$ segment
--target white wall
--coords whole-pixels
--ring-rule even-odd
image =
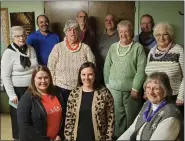
[[[13,12],[35,12],[35,19],[36,21],[36,17],[41,14],[44,14],[44,1],[33,2],[29,1],[30,2],[26,1],[28,2],[19,1],[21,2],[17,1],[15,2],[11,1],[7,2],[3,1],[2,3],[1,1],[1,8],[8,8],[8,12],[9,14]],[[37,25],[36,27],[35,25],[36,29],[38,29]],[[9,26],[10,24],[10,19],[9,20]],[[10,18],[10,14],[9,17]],[[9,27],[11,27],[10,25]]]

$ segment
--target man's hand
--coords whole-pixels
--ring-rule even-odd
[[[136,91],[132,89],[131,91],[131,95],[132,99],[136,100],[139,99],[139,93]]]

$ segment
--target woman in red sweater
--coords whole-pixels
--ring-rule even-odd
[[[36,67],[32,75],[31,84],[28,89],[28,90],[20,101],[18,105],[17,114],[18,118],[18,122],[20,133],[20,141],[48,141],[59,140],[63,139],[63,129],[65,114],[65,107],[62,96],[59,91],[53,84],[52,78],[49,69],[45,66],[38,65],[40,66]]]

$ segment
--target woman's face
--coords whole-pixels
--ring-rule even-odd
[[[26,36],[24,32],[25,31],[14,31],[14,33],[13,42],[20,47],[25,45],[26,43]]]
[[[66,36],[69,42],[74,43],[78,40],[78,29],[76,28],[69,28],[71,29],[67,29],[66,34]]]
[[[47,90],[50,84],[50,78],[47,72],[43,71],[41,71],[37,72],[37,73],[34,80],[35,80],[35,85],[38,91],[42,93],[47,93]]]
[[[152,80],[146,84],[145,92],[147,97],[150,102],[154,104],[158,104],[165,98],[164,96],[164,92],[162,88],[157,80]]]
[[[119,27],[119,29],[118,29],[120,41],[122,45],[127,45],[131,43],[132,39],[132,33],[130,28],[126,26],[121,26],[123,27]]]
[[[156,34],[155,37],[156,40],[158,45],[162,48],[164,48],[168,47],[168,46],[171,41],[170,35],[169,34],[166,28],[161,28],[163,27],[159,28],[159,29]]]
[[[93,85],[95,80],[95,76],[94,69],[90,67],[86,68],[85,68],[81,70],[81,79],[83,86],[84,86],[88,87],[93,88]]]

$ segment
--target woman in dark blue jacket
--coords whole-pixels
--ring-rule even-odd
[[[20,131],[20,141],[44,141],[63,140],[64,138],[63,132],[64,128],[65,114],[65,106],[63,100],[62,94],[61,94],[59,89],[53,85],[53,83],[51,75],[49,69],[45,66],[43,66],[39,65],[34,71],[32,75],[31,84],[28,89],[28,90],[24,95],[20,101],[18,105],[17,113],[19,129]]]

